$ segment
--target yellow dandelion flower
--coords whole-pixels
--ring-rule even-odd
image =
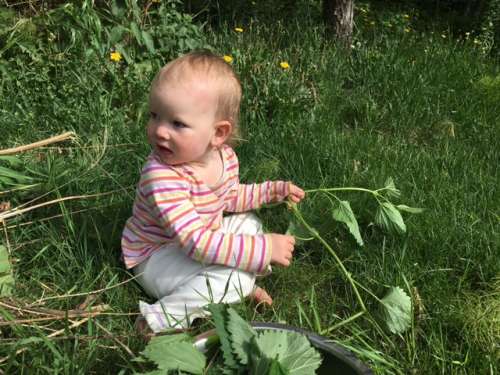
[[[118,62],[122,59],[122,55],[118,52],[115,51],[110,53],[110,60],[117,62]]]
[[[234,58],[228,55],[224,55],[223,57],[224,61],[228,63],[232,63],[233,59]]]
[[[289,69],[290,67],[289,63],[285,61],[281,61],[283,62],[280,62],[280,67],[285,70]]]
[[[234,30],[236,32],[241,33],[245,30],[243,28],[239,27],[235,27]]]
[[[412,31],[411,30],[410,28],[406,28],[405,27],[404,32],[408,33]]]

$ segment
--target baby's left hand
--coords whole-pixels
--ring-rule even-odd
[[[294,203],[299,203],[305,196],[305,192],[300,188],[292,183],[290,183],[290,191],[288,197],[288,199],[292,201]]]

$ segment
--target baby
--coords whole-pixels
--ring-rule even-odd
[[[155,333],[171,328],[187,328],[195,318],[207,314],[202,308],[211,302],[240,302],[243,296],[253,298],[256,302],[271,304],[273,300],[264,289],[255,286],[256,276],[269,270],[271,263],[286,266],[290,265],[295,241],[292,236],[262,232],[262,226],[255,215],[247,212],[264,204],[288,199],[298,204],[304,196],[304,191],[290,182],[272,181],[256,184],[240,184],[239,179],[239,166],[237,157],[230,145],[237,136],[241,89],[240,81],[229,64],[221,58],[206,51],[190,53],[174,60],[161,69],[153,81],[149,96],[150,116],[146,134],[153,149],[142,170],[131,217],[127,220],[122,237],[122,251],[126,269],[132,269],[139,283],[149,295],[157,299],[155,304],[139,303],[143,321]],[[241,213],[223,217],[223,212]]]

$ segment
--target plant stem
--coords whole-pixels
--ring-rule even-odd
[[[305,193],[323,192],[338,191],[358,191],[367,192],[372,194],[376,194],[378,190],[371,190],[363,188],[353,187],[340,187],[338,188],[321,188],[315,189],[305,190]]]
[[[346,323],[357,318],[366,312],[366,308],[359,292],[356,286],[355,282],[332,247],[321,237],[317,231],[308,224],[302,216],[296,205],[290,205],[296,217],[309,232],[323,244],[334,258],[336,262],[339,266],[342,272],[347,279],[351,285],[353,289],[357,299],[361,306],[361,311],[342,322],[334,326],[327,329],[328,333],[329,332]]]

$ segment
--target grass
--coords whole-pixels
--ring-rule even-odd
[[[374,204],[361,194],[346,194],[360,223],[365,246],[360,248],[341,225],[335,223],[320,197],[307,199],[301,208],[305,216],[333,246],[353,277],[380,298],[392,284],[411,292],[416,309],[412,329],[402,335],[390,335],[374,319],[377,303],[367,292],[361,292],[370,314],[329,334],[332,339],[352,349],[378,373],[457,374],[498,372],[499,347],[498,314],[499,273],[498,208],[499,117],[498,96],[500,71],[498,61],[485,55],[479,45],[436,30],[420,31],[399,12],[377,14],[360,4],[354,47],[349,55],[324,38],[316,3],[301,4],[299,16],[270,23],[257,11],[240,20],[219,16],[217,25],[206,25],[204,35],[194,32],[162,54],[151,54],[139,40],[130,39],[122,45],[137,64],[109,61],[112,44],[102,35],[118,21],[101,8],[50,13],[39,12],[23,24],[15,23],[19,16],[10,14],[15,30],[0,34],[1,38],[17,41],[0,55],[1,149],[24,144],[70,130],[77,134],[77,140],[24,153],[19,171],[35,178],[39,185],[31,189],[0,194],[0,201],[9,201],[13,207],[64,197],[117,191],[109,195],[61,202],[8,220],[3,227],[1,243],[9,247],[14,269],[16,302],[32,303],[41,298],[83,293],[114,286],[130,278],[119,260],[121,229],[130,212],[138,172],[149,150],[144,135],[147,89],[156,67],[194,43],[211,45],[218,53],[230,55],[244,87],[242,119],[245,140],[238,148],[242,180],[290,179],[307,189],[340,186],[380,187],[390,175],[402,192],[402,203],[427,209],[423,215],[405,216],[409,232],[403,236],[390,235],[373,226]],[[136,355],[145,347],[133,334],[134,315],[100,315],[70,329],[73,319],[61,318],[45,324],[13,324],[1,326],[0,356],[6,359],[0,364],[4,372],[69,373],[127,373],[141,369],[127,349]],[[274,297],[275,307],[260,314],[244,304],[238,307],[249,319],[283,321],[319,332],[357,311],[354,296],[327,251],[315,241],[299,245],[293,265],[285,269],[275,267],[273,275],[262,282]],[[114,313],[137,314],[137,300],[146,297],[134,281],[97,293],[93,306],[108,304]],[[291,214],[281,207],[258,211],[268,230],[285,232]],[[65,311],[75,309],[87,296],[47,299],[41,307]],[[3,321],[24,316],[4,307],[0,311]],[[158,21],[153,16],[142,24],[146,29]],[[281,61],[289,62],[289,70],[280,68]],[[235,25],[245,28],[243,33],[234,32]],[[47,337],[61,328],[64,334]],[[102,338],[112,331],[116,339]],[[64,30],[74,30],[72,38]]]

